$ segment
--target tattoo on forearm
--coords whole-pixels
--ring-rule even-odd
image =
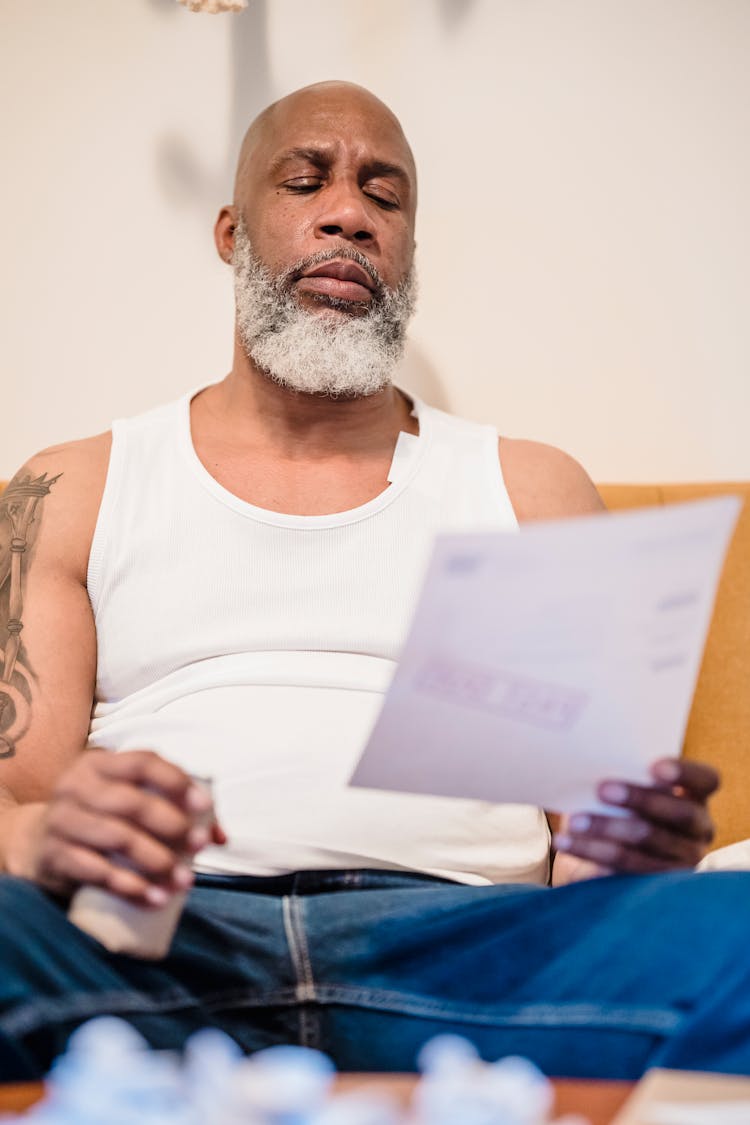
[[[16,743],[29,726],[33,675],[21,638],[23,623],[23,601],[30,558],[30,548],[33,542],[32,525],[39,524],[42,502],[61,474],[51,478],[45,473],[34,479],[29,474],[16,476],[0,496],[0,759],[15,755]]]

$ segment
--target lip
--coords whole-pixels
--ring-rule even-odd
[[[364,268],[351,260],[343,259],[333,259],[314,266],[298,277],[296,284],[297,291],[302,294],[306,294],[317,300],[328,298],[354,306],[365,306],[373,301],[375,285]]]
[[[346,283],[354,283],[372,292],[375,288],[371,278],[364,268],[355,262],[344,259],[338,260],[334,259],[320,264],[305,272],[301,278],[327,278]]]

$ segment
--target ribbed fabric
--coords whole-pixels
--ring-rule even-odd
[[[193,773],[213,776],[217,805],[231,844],[201,852],[199,870],[267,875],[302,869],[358,866],[414,869],[471,883],[547,880],[549,834],[543,814],[535,808],[353,789],[346,784],[372,727],[398,658],[435,534],[439,531],[518,528],[499,467],[496,432],[415,402],[420,437],[402,434],[394,454],[389,486],[372,501],[349,511],[323,516],[286,515],[254,507],[225,490],[207,471],[196,456],[190,433],[190,394],[176,402],[114,425],[109,471],[90,556],[88,587],[97,625],[99,666],[90,742],[113,750],[152,748]]]

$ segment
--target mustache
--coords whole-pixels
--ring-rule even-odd
[[[335,260],[349,260],[360,266],[367,274],[373,284],[373,296],[376,301],[382,301],[388,291],[388,289],[375,266],[363,253],[350,246],[343,246],[320,251],[301,259],[277,278],[276,283],[279,290],[285,293],[290,292],[292,285],[309,270],[327,262]]]

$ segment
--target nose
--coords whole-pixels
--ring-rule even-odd
[[[323,205],[316,221],[316,236],[321,237],[336,237],[362,244],[372,243],[375,238],[374,224],[358,185],[338,183],[329,185],[319,197]]]

